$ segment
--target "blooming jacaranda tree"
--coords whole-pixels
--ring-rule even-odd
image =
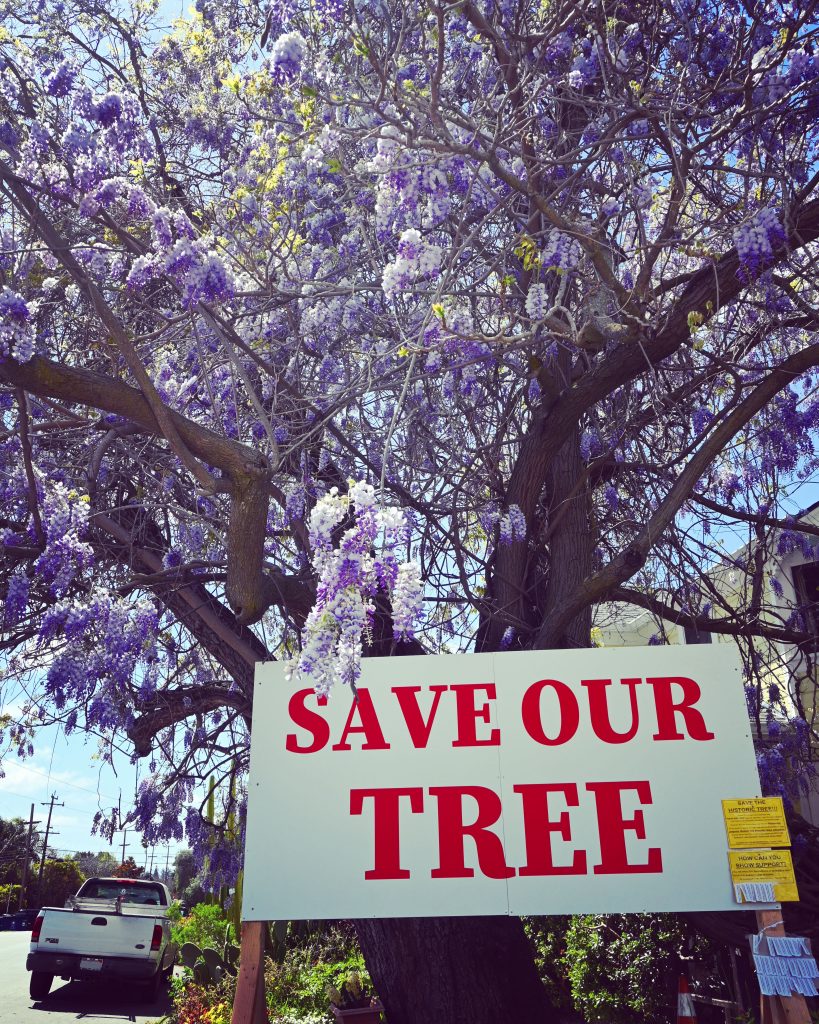
[[[557,0],[271,0],[270,4],[200,0],[191,15],[169,26],[154,1],[20,0],[0,5],[0,456],[4,685],[28,699],[5,739],[25,756],[32,726],[55,721],[99,735],[103,757],[121,742],[150,765],[131,818],[148,842],[188,838],[218,885],[237,871],[255,662],[279,657],[324,691],[356,681],[362,655],[588,646],[596,608],[617,601],[702,631],[735,636],[746,659],[749,702],[767,788],[794,796],[815,742],[813,672],[792,672],[793,694],[772,687],[770,670],[783,644],[799,658],[812,644],[804,609],[771,591],[770,563],[795,548],[814,561],[818,530],[788,519],[787,489],[816,471],[817,280],[819,62],[815,4],[722,0],[595,4]],[[358,922],[359,937],[392,1022],[550,1020],[520,922],[508,919]],[[743,599],[726,598],[721,571],[736,575]],[[727,530],[748,544],[726,565]],[[114,808],[97,820],[103,834],[123,824]],[[203,780],[211,780],[219,799],[200,802]],[[436,984],[418,984],[434,962]]]

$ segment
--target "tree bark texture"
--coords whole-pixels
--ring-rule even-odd
[[[363,954],[390,1024],[510,1024],[559,1022],[561,1015],[551,1006],[534,964],[532,948],[518,917],[487,917],[361,920],[354,922]],[[549,555],[544,607],[538,611],[545,617],[591,573],[593,543],[585,465],[579,450],[579,436],[576,430],[550,464],[546,486],[550,501]],[[552,637],[549,646],[589,646],[592,609],[585,608],[560,636]],[[524,545],[520,545],[519,577],[510,581],[519,595],[526,592],[527,557]]]
[[[543,618],[549,621],[568,595],[573,593],[592,572],[592,545],[589,498],[585,464],[579,449],[579,436],[576,430],[554,459],[550,467],[550,506],[549,573]],[[545,647],[588,647],[590,643],[592,605],[587,605],[568,625],[563,633],[546,637],[538,646]]]
[[[389,1024],[523,1024],[529,1022],[556,1024],[561,1019],[549,1003],[534,965],[531,947],[519,918],[501,917],[374,919],[356,920],[355,927],[374,985],[383,1003]]]

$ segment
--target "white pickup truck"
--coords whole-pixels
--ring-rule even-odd
[[[68,900],[65,908],[45,908],[40,911],[33,926],[26,968],[31,971],[30,994],[33,999],[43,999],[48,995],[55,975],[67,980],[118,979],[144,982],[147,996],[152,1000],[157,996],[162,981],[170,979],[176,957],[176,946],[171,941],[167,913],[171,900],[167,887],[155,881],[121,878],[90,878],[83,883],[76,895]]]

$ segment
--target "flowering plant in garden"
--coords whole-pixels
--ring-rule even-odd
[[[377,1005],[376,997],[372,993],[362,978],[360,972],[352,970],[338,988],[328,983],[326,990],[327,995],[332,1005],[340,1009],[358,1009]]]
[[[124,0],[19,0],[0,4],[0,581],[4,698],[24,708],[0,738],[0,751],[28,756],[32,729],[51,721],[98,734],[103,758],[119,743],[148,762],[130,821],[149,843],[187,839],[218,885],[234,880],[242,838],[255,662],[282,657],[321,690],[356,679],[361,656],[588,646],[593,621],[614,603],[705,632],[734,636],[745,662],[749,710],[768,790],[796,797],[816,752],[810,610],[776,585],[771,567],[817,558],[818,529],[794,519],[793,491],[817,471],[817,323],[819,40],[815,5],[712,0],[601,5],[533,0],[467,0],[460,4],[349,0],[199,1],[191,14],[170,24],[161,5]],[[469,1007],[496,1005],[501,977],[521,1012],[549,1019],[515,920],[475,928],[456,920],[422,937],[419,925],[369,922],[358,925],[380,994],[387,1002],[419,952],[461,964],[416,1010],[432,1021],[461,977]],[[492,973],[481,969],[483,936],[505,952]],[[118,808],[102,807],[96,825],[106,835],[123,824]],[[214,813],[202,814],[202,780],[215,783]],[[789,691],[769,689],[786,651]],[[376,957],[392,941],[402,954]]]

